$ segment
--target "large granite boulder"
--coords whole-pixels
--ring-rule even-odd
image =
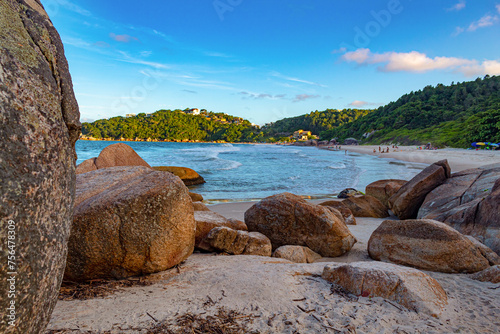
[[[412,219],[417,218],[418,211],[424,201],[427,194],[446,181],[447,178],[450,177],[450,168],[446,159],[435,163],[429,166],[404,185],[393,195],[389,199],[389,207],[396,216],[400,219]]]
[[[336,213],[332,210],[337,210],[342,216],[344,220],[347,225],[356,225],[356,220],[351,210],[344,204],[340,201],[330,200],[332,201],[327,201],[319,204],[319,205],[324,206],[330,210],[334,213]]]
[[[500,255],[500,164],[495,164],[452,174],[451,178],[428,194],[418,213],[419,218],[433,219],[446,223],[462,233],[472,235]]]
[[[352,213],[356,217],[363,217],[384,218],[389,217],[388,209],[384,204],[374,197],[367,195],[357,197],[351,197],[344,200],[342,202]]]
[[[0,333],[43,333],[56,303],[64,269],[73,208],[75,181],[75,143],[80,134],[79,112],[61,40],[39,0],[1,0],[0,5],[0,213],[1,220],[0,305],[1,312]],[[10,284],[15,281],[16,296],[9,295]],[[12,262],[8,262],[8,255],[16,257]],[[18,272],[10,276],[9,272]]]
[[[396,302],[410,310],[416,311],[418,313],[425,313],[437,317],[443,312],[445,307],[448,303],[446,293],[437,281],[428,275],[416,269],[399,266],[393,264],[378,262],[355,262],[345,265],[329,265],[325,266],[322,276],[322,278],[337,285],[358,296],[369,297],[380,297]]]
[[[425,270],[450,273],[473,273],[488,268],[491,264],[474,243],[454,229],[443,223],[431,220],[408,220],[402,221],[386,220],[373,232],[368,243],[368,253],[373,259],[417,268]]]
[[[223,226],[228,227],[232,229],[237,230],[247,231],[248,229],[245,223],[237,220],[228,219],[221,215],[215,212],[208,210],[199,210],[194,212],[194,216],[196,224],[196,233],[195,244],[197,248],[200,243],[208,234],[214,228]]]
[[[285,259],[297,263],[312,263],[319,259],[323,258],[322,257],[307,247],[302,246],[290,245],[286,245],[280,247],[273,252],[273,257]]]
[[[325,207],[308,203],[300,197],[288,192],[268,197],[255,204],[245,212],[245,221],[250,231],[257,231],[267,236],[271,241],[274,249],[284,245],[293,245],[306,246],[325,257],[334,257],[339,256],[349,251],[356,241],[355,237],[351,234],[346,225],[336,217]]]
[[[140,166],[122,166],[106,168],[78,175],[73,223],[69,240],[69,247],[65,279],[72,281],[82,281],[103,278],[122,278],[165,270],[183,261],[193,252],[195,237],[195,224],[192,203],[186,187],[176,176]]]
[[[271,241],[263,235],[257,232],[251,232],[236,230],[223,226],[221,227],[217,227],[211,230],[201,243],[205,249],[219,251],[234,255],[247,255],[270,256],[272,255],[272,250]]]
[[[153,167],[153,169],[160,171],[172,173],[180,178],[184,182],[186,186],[201,184],[206,183],[203,177],[198,174],[197,172],[192,169],[184,167],[164,166],[160,166],[156,167]]]
[[[375,197],[387,207],[389,207],[389,198],[393,196],[394,194],[398,192],[401,187],[409,181],[404,180],[394,179],[389,179],[387,180],[382,180],[376,181],[368,185],[365,192],[367,196],[368,195]]]
[[[129,145],[122,143],[117,143],[108,146],[104,148],[96,159],[95,162],[97,169],[120,166],[138,166],[151,167],[148,163],[141,158]]]
[[[77,165],[76,170],[76,174],[80,174],[96,170],[98,169],[95,163],[95,162],[97,158],[90,158]]]

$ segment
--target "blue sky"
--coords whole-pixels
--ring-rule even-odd
[[[101,119],[130,113],[151,112],[161,109],[198,108],[240,116],[259,124],[329,108],[373,108],[395,100],[404,94],[431,85],[471,80],[486,75],[500,75],[500,1],[444,0],[361,0],[357,1],[341,0],[163,0],[159,1],[101,0],[41,0],[63,40],[83,121]]]

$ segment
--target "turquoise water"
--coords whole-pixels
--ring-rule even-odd
[[[373,156],[350,153],[346,155],[344,151],[335,151],[321,150],[314,147],[304,147],[267,145],[192,143],[138,142],[126,142],[146,161],[153,166],[180,166],[192,168],[205,178],[206,184],[190,187],[192,191],[202,194],[209,202],[255,200],[283,192],[288,192],[313,198],[325,198],[332,197],[345,188],[351,187],[364,191],[365,186],[376,180],[392,178],[408,180],[423,169],[425,165],[378,158]],[[97,157],[103,148],[116,142],[104,141],[78,141],[76,147],[79,163],[88,158]]]

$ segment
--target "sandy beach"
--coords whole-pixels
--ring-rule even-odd
[[[449,148],[434,150],[420,150],[415,146],[401,146],[396,149],[391,147],[389,149],[389,153],[379,153],[379,146],[374,145],[350,146],[345,145],[340,148],[343,150],[347,150],[349,154],[355,153],[372,155],[382,158],[394,159],[404,161],[418,163],[431,164],[440,160],[447,159],[452,171],[455,172],[490,164],[500,163],[500,151],[455,149]],[[380,148],[387,150],[387,147]]]
[[[204,319],[226,312],[235,311],[237,322],[242,328],[239,333],[497,333],[499,327],[500,291],[497,284],[478,282],[465,275],[426,272],[439,282],[448,295],[449,304],[439,318],[413,312],[381,298],[348,297],[332,292],[331,285],[320,277],[325,265],[359,261],[371,261],[365,248],[370,235],[384,219],[358,218],[358,225],[348,227],[359,241],[347,255],[336,258],[323,258],[313,264],[297,264],[281,259],[253,256],[215,256],[211,254],[195,253],[178,268],[148,276],[153,285],[125,288],[106,297],[86,300],[58,301],[48,328],[48,333],[170,333],[151,330],[163,323],[175,324],[175,319]],[[244,211],[251,203],[211,205],[213,211],[229,213],[230,217],[241,218]]]

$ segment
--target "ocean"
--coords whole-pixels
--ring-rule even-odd
[[[204,185],[190,186],[191,191],[201,194],[208,203],[247,201],[258,200],[282,192],[289,192],[309,198],[331,198],[346,188],[354,188],[363,191],[369,183],[383,179],[410,179],[421,171],[426,165],[379,158],[372,156],[340,151],[331,151],[310,147],[252,144],[177,143],[157,142],[124,142],[129,145],[147,162],[152,166],[179,166],[191,168],[198,172],[206,181]],[[93,157],[97,157],[103,148],[117,142],[107,141],[85,141],[79,140],[76,144],[76,151],[78,155],[78,163]]]

